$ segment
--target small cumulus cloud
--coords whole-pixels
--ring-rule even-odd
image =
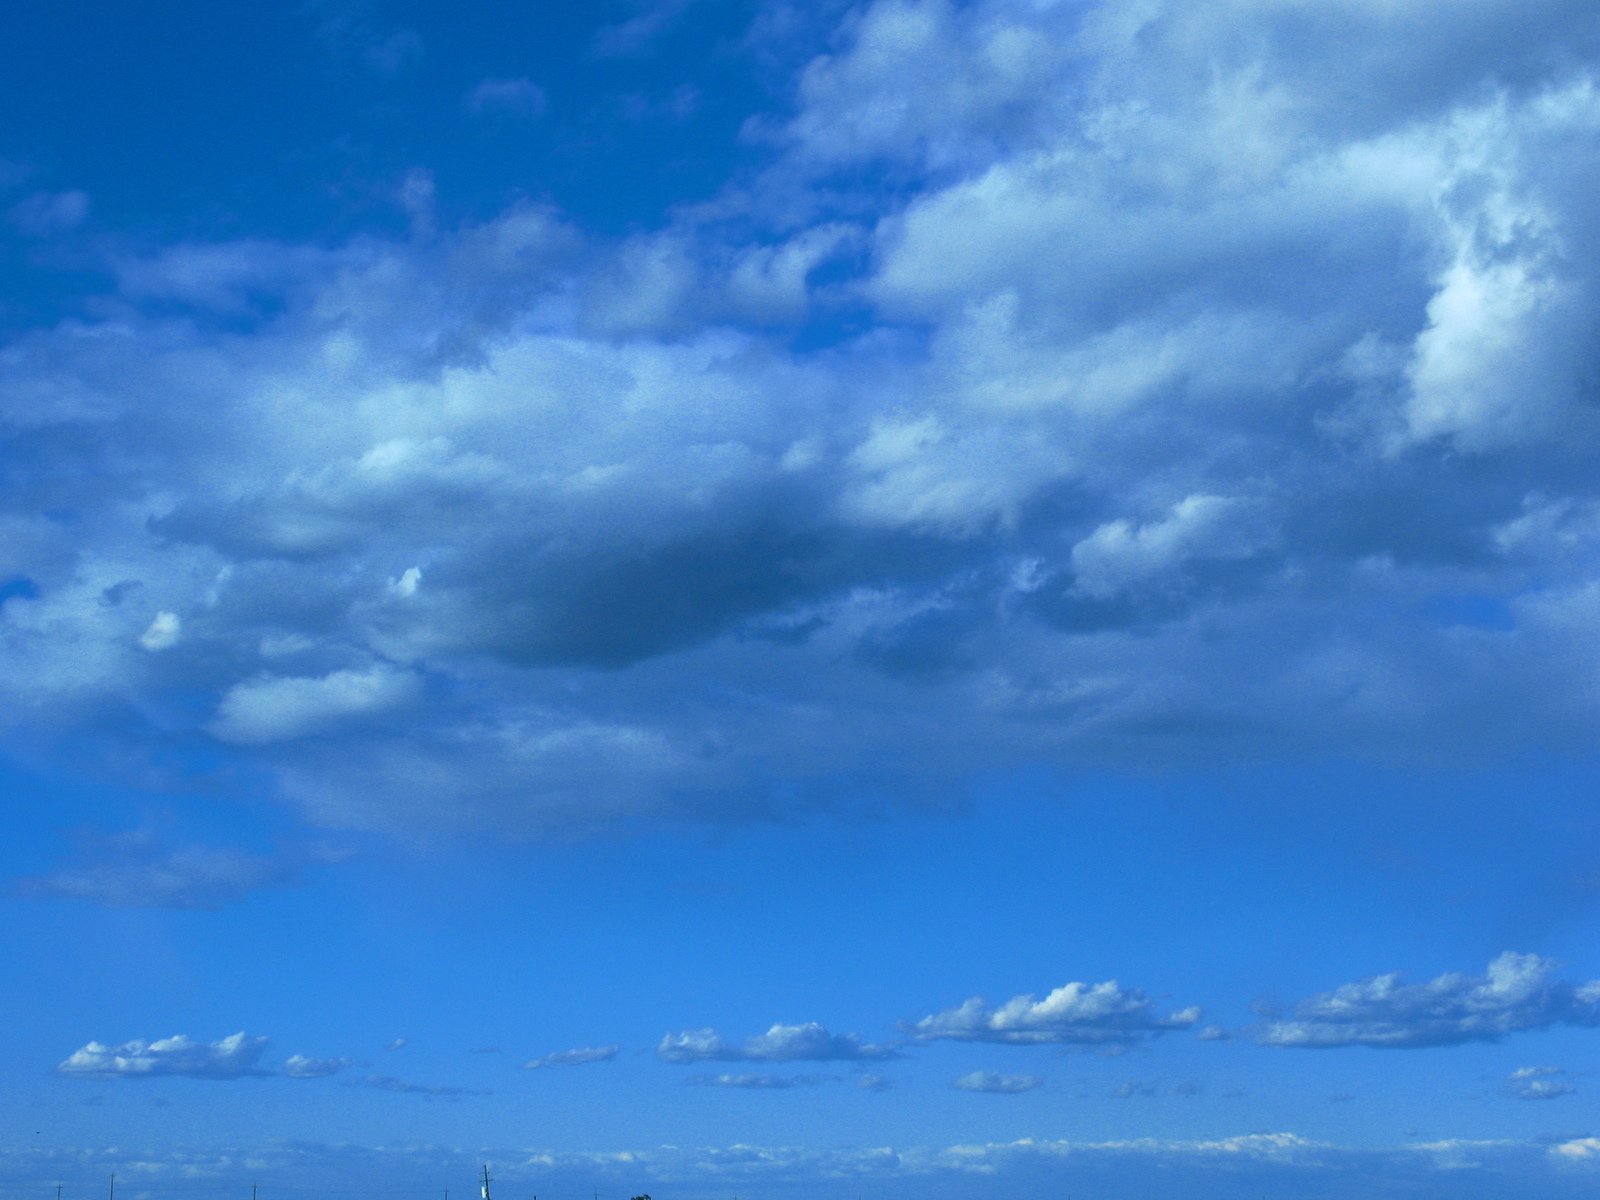
[[[137,1039],[114,1045],[90,1041],[56,1066],[57,1074],[74,1077],[121,1078],[185,1077],[198,1079],[229,1080],[270,1074],[259,1061],[270,1039],[250,1036],[242,1031],[210,1043],[198,1042],[182,1034],[152,1041]]]
[[[1358,1045],[1402,1049],[1499,1040],[1513,1033],[1562,1025],[1600,1027],[1600,980],[1577,986],[1555,978],[1556,962],[1536,955],[1505,952],[1490,963],[1482,976],[1448,972],[1424,983],[1406,984],[1398,971],[1343,986],[1299,1002],[1290,1016],[1266,1021],[1258,1032],[1258,1040],[1267,1045],[1296,1048],[1328,1048]]]
[[[292,1054],[285,1060],[282,1074],[290,1078],[301,1079],[323,1078],[333,1075],[354,1065],[354,1061],[348,1057],[330,1058],[315,1058],[300,1054]]]
[[[404,571],[400,577],[389,582],[388,587],[390,594],[398,598],[408,599],[416,595],[421,582],[422,574],[420,568],[413,566]]]
[[[384,1046],[386,1052],[394,1052],[400,1050],[408,1044],[409,1040],[406,1036],[397,1036]]]
[[[177,644],[181,631],[181,621],[177,614],[171,612],[163,611],[157,614],[139,639],[139,643],[144,649],[154,652],[165,650]]]
[[[525,1069],[539,1069],[564,1066],[578,1066],[607,1061],[615,1058],[620,1050],[620,1045],[613,1044],[608,1046],[594,1047],[582,1047],[553,1052],[531,1059],[523,1064]]]
[[[766,1033],[753,1036],[738,1044],[728,1043],[713,1029],[669,1033],[663,1037],[655,1052],[662,1060],[675,1063],[691,1063],[707,1061],[861,1061],[894,1058],[897,1054],[892,1048],[868,1043],[854,1034],[832,1034],[818,1022],[795,1025],[773,1024]]]
[[[1036,1089],[1045,1083],[1044,1077],[1030,1074],[1004,1074],[991,1071],[973,1071],[954,1080],[952,1086],[960,1090],[993,1094],[1018,1094]]]
[[[922,1040],[946,1039],[1021,1044],[1054,1043],[1092,1045],[1125,1043],[1170,1031],[1191,1028],[1201,1019],[1202,1009],[1191,1007],[1163,1014],[1146,994],[1137,989],[1124,989],[1115,980],[1096,984],[1073,982],[1057,988],[1040,1001],[1031,994],[1019,995],[993,1009],[980,997],[972,997],[958,1007],[928,1016],[906,1026],[913,1035]]]
[[[1550,1066],[1528,1066],[1513,1070],[1506,1078],[1504,1085],[1507,1092],[1518,1099],[1531,1100],[1549,1100],[1572,1094],[1576,1091],[1566,1070]]]

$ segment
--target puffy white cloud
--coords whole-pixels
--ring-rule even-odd
[[[1286,1047],[1322,1048],[1357,1045],[1401,1049],[1499,1040],[1509,1034],[1565,1024],[1587,1027],[1600,1026],[1600,981],[1577,986],[1556,979],[1556,962],[1535,955],[1506,952],[1492,961],[1481,977],[1449,972],[1424,983],[1406,984],[1396,972],[1349,984],[1298,1003],[1290,1016],[1266,1021],[1257,1034],[1263,1044]]]
[[[1045,1081],[1042,1076],[1027,1074],[1005,1074],[989,1071],[974,1071],[959,1077],[951,1085],[960,1090],[994,1094],[1019,1094],[1041,1087]]]
[[[57,1073],[68,1076],[110,1078],[142,1078],[168,1076],[223,1080],[270,1074],[258,1063],[268,1044],[268,1039],[240,1032],[211,1043],[197,1042],[183,1035],[150,1041],[136,1039],[115,1046],[91,1041],[57,1065]]]
[[[613,1044],[599,1047],[582,1047],[553,1052],[531,1059],[523,1064],[526,1069],[539,1069],[552,1067],[585,1065],[610,1060],[616,1057],[620,1050],[620,1045]]]
[[[1169,1031],[1194,1027],[1202,1017],[1202,1010],[1195,1006],[1164,1014],[1143,991],[1122,988],[1115,980],[1094,984],[1072,982],[1057,988],[1040,1000],[1031,994],[1020,995],[991,1009],[981,997],[972,997],[958,1007],[928,1016],[906,1026],[919,1039],[947,1039],[1024,1044],[1053,1043],[1093,1045],[1128,1042]]]
[[[727,1043],[713,1028],[665,1034],[655,1051],[662,1060],[675,1063],[689,1063],[709,1061],[869,1061],[896,1057],[896,1052],[890,1047],[871,1044],[852,1034],[832,1034],[818,1022],[795,1025],[774,1024],[765,1033],[753,1036],[738,1044]]]

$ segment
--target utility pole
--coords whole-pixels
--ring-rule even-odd
[[[491,1200],[490,1195],[490,1187],[491,1179],[487,1165],[485,1164],[482,1169],[482,1200]]]
[[[115,1173],[110,1174],[109,1200],[114,1200],[115,1190]]]

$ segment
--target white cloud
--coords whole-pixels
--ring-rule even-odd
[[[1600,1026],[1600,982],[1576,986],[1555,979],[1556,962],[1535,955],[1506,952],[1491,962],[1482,977],[1450,972],[1420,984],[1404,984],[1397,972],[1346,985],[1298,1003],[1290,1017],[1266,1021],[1259,1031],[1259,1040],[1270,1046],[1315,1048],[1358,1045],[1400,1049],[1499,1040],[1513,1033],[1565,1024],[1586,1027]]]
[[[156,652],[168,649],[177,644],[181,634],[181,620],[176,614],[164,611],[156,614],[143,634],[139,638],[140,645],[147,650]]]
[[[610,1060],[616,1057],[620,1049],[618,1044],[599,1047],[582,1047],[553,1052],[531,1059],[523,1064],[526,1069],[539,1069],[552,1067],[585,1065]]]
[[[1201,1010],[1194,1006],[1163,1015],[1150,998],[1138,989],[1125,989],[1113,980],[1095,984],[1072,982],[1057,988],[1040,1001],[1030,994],[1017,996],[997,1007],[989,1008],[980,996],[971,998],[957,1008],[934,1014],[906,1026],[919,1039],[948,1039],[1023,1044],[1056,1043],[1092,1045],[1127,1042],[1173,1030],[1192,1028],[1201,1018]]]
[[[1564,1069],[1547,1066],[1532,1066],[1514,1069],[1506,1078],[1503,1085],[1510,1094],[1520,1099],[1538,1100],[1556,1098],[1574,1093],[1576,1089]]]
[[[975,1071],[954,1079],[952,1086],[960,1090],[994,1094],[1018,1094],[1041,1087],[1045,1081],[1042,1076],[1027,1074],[1005,1074],[988,1071]]]
[[[110,1078],[140,1078],[170,1076],[224,1080],[269,1074],[258,1062],[268,1043],[266,1037],[252,1037],[240,1032],[212,1043],[197,1042],[183,1035],[151,1041],[133,1040],[115,1046],[91,1041],[57,1065],[57,1073],[68,1076]]]
[[[421,680],[413,673],[380,663],[364,670],[343,669],[314,678],[262,675],[233,686],[222,699],[209,731],[222,740],[251,746],[322,733],[348,719],[386,713],[414,702],[420,694]]]
[[[294,1053],[284,1061],[283,1073],[286,1077],[301,1079],[321,1078],[331,1076],[354,1065],[354,1061],[348,1057],[330,1058],[316,1058]]]
[[[400,189],[414,232],[315,245],[253,237],[110,254],[101,265],[116,284],[73,321],[17,331],[0,357],[6,457],[38,468],[0,491],[2,578],[29,581],[0,611],[4,738],[48,758],[69,741],[138,776],[152,740],[210,732],[228,766],[261,774],[309,822],[394,833],[477,830],[518,838],[684,816],[723,820],[811,802],[848,777],[913,798],[1016,763],[1064,770],[1347,755],[1360,760],[1486,762],[1525,752],[1587,753],[1596,719],[1596,421],[1585,399],[1600,241],[1592,203],[1600,100],[1570,64],[1594,48],[1594,8],[1569,0],[1441,6],[1152,2],[1098,5],[882,0],[855,7],[795,83],[793,112],[751,132],[754,166],[715,198],[611,239],[536,204],[451,226],[421,170]],[[418,43],[349,13],[326,15],[324,37],[347,59],[375,52],[399,66]],[[156,600],[181,619],[181,653],[141,654]],[[1496,611],[1480,628],[1439,614],[1464,588]],[[652,8],[621,42],[644,46],[672,13]]]
[[[797,1025],[774,1024],[765,1033],[753,1036],[736,1045],[727,1043],[712,1029],[669,1033],[662,1038],[655,1053],[665,1061],[677,1063],[712,1061],[865,1061],[896,1057],[891,1047],[870,1044],[853,1034],[832,1034],[818,1022]]]

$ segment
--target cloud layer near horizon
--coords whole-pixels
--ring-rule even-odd
[[[13,752],[46,761],[88,742],[133,776],[154,742],[249,765],[313,824],[415,835],[472,828],[525,837],[671,816],[750,817],[829,799],[844,785],[916,798],[993,767],[1208,762],[1326,753],[1429,761],[1588,749],[1600,709],[1593,628],[1600,611],[1600,435],[1593,402],[1600,96],[1585,63],[1600,46],[1600,15],[1576,0],[1402,9],[1389,3],[1068,5],[877,0],[799,78],[794,109],[750,124],[770,158],[707,204],[620,240],[591,236],[576,218],[523,203],[481,222],[312,246],[246,239],[105,252],[113,287],[77,318],[16,336],[0,359],[0,436],[11,470],[0,487],[0,688]],[[431,192],[419,174],[406,202],[421,213]]]

